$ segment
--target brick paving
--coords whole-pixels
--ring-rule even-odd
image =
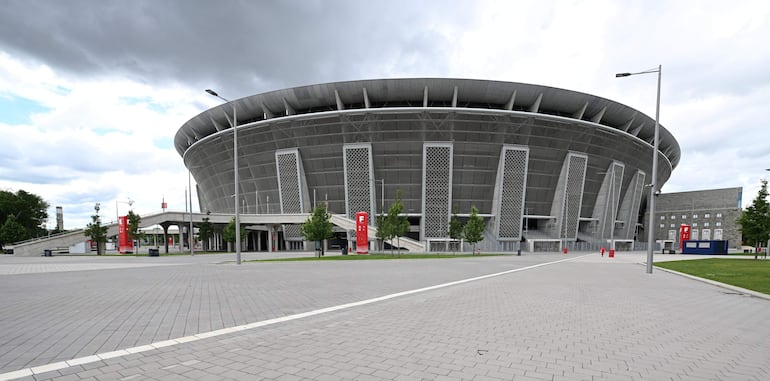
[[[67,366],[55,366],[57,362],[154,343],[419,288],[574,257],[554,254],[441,260],[281,263],[212,264],[210,259],[175,259],[180,265],[1,276],[0,285],[4,291],[0,316],[0,373],[33,367],[36,373],[19,379],[92,380],[251,380],[256,379],[305,380],[625,380],[762,380],[770,378],[770,301],[660,271],[645,275],[642,254],[619,253],[614,260],[594,255],[334,311],[129,354]]]

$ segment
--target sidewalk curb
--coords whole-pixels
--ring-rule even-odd
[[[677,271],[655,266],[655,268],[666,272],[684,277],[705,283],[733,291],[750,296],[770,301],[770,295],[747,289],[723,283],[716,281],[695,276]]]

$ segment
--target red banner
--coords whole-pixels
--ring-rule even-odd
[[[686,224],[681,224],[680,227],[680,238],[679,247],[680,251],[682,250],[684,241],[686,241],[690,240],[691,234],[691,229],[690,225]]]
[[[129,239],[128,228],[128,216],[120,216],[118,223],[118,249],[120,254],[124,254],[133,251],[133,242]]]
[[[368,254],[368,216],[367,212],[356,212],[356,254]]]

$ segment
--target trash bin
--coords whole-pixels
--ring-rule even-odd
[[[152,248],[148,249],[148,255],[151,257],[158,257],[159,255],[159,249],[155,248]]]
[[[45,249],[43,252],[43,256],[47,256],[48,257],[52,256],[52,251],[48,249]]]

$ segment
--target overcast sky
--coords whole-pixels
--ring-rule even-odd
[[[65,229],[82,228],[89,222],[95,202],[101,203],[103,220],[110,221],[128,212],[128,199],[140,215],[159,211],[164,197],[172,210],[183,210],[188,173],[172,145],[174,134],[189,119],[220,102],[202,91],[208,87],[231,99],[282,88],[334,81],[402,77],[455,77],[533,83],[584,92],[626,104],[655,118],[655,74],[616,79],[615,72],[641,71],[663,65],[660,121],[678,139],[683,157],[663,192],[732,187],[744,187],[744,205],[756,196],[761,178],[770,177],[770,129],[767,122],[770,105],[770,1],[747,1],[543,1],[320,1],[66,0],[2,0],[0,16],[0,189],[15,191],[21,189],[38,194],[51,204],[49,226],[55,225],[55,205],[64,207]]]

